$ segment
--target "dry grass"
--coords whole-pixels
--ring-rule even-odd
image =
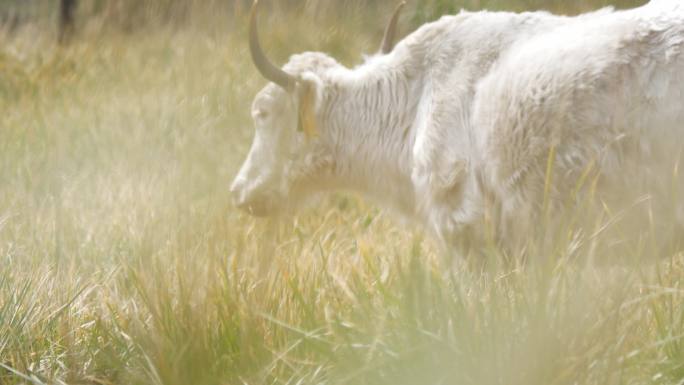
[[[1,37],[0,60],[0,384],[521,384],[681,384],[684,379],[684,255],[642,266],[617,263],[603,266],[577,262],[570,241],[559,241],[545,259],[525,268],[508,268],[494,251],[489,273],[443,272],[429,241],[353,198],[334,195],[292,220],[270,224],[238,213],[229,202],[228,186],[252,138],[247,106],[262,82],[250,64],[240,28],[212,27],[157,28],[136,34],[101,33],[77,39],[69,48],[57,49],[46,31],[29,25],[16,35]],[[314,35],[304,26],[271,22],[269,45],[282,60],[290,50],[317,49],[332,52],[348,64],[376,47],[380,28],[365,29],[364,17],[346,20],[345,28],[329,27]],[[632,255],[609,255],[610,259],[644,259],[644,250],[633,249]]]

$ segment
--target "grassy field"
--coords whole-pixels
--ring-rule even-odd
[[[335,195],[322,201],[295,218],[277,222],[252,219],[231,207],[228,186],[250,144],[252,130],[248,112],[252,97],[264,83],[249,61],[242,24],[213,22],[181,27],[159,26],[125,34],[91,25],[67,47],[57,47],[47,23],[28,24],[12,35],[0,34],[0,384],[396,384],[531,385],[684,384],[684,254],[642,264],[619,262],[649,259],[649,247],[634,248],[620,255],[578,256],[574,237],[555,245],[525,268],[493,252],[487,273],[444,270],[430,240],[353,197]],[[312,34],[310,22],[293,23],[277,17],[266,23],[267,48],[282,62],[290,52],[312,49],[330,52],[347,64],[359,63],[361,53],[376,50],[383,23],[370,27],[366,16],[358,14],[339,23],[325,22]]]

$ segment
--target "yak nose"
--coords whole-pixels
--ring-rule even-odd
[[[265,196],[255,193],[247,193],[246,190],[245,182],[242,178],[238,178],[231,184],[230,191],[235,207],[248,213],[253,216],[262,217],[268,215],[270,206],[269,201]]]

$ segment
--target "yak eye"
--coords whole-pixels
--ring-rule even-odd
[[[257,112],[256,110],[255,116],[257,119],[261,119],[261,120],[265,119],[270,115],[264,110],[258,110]]]

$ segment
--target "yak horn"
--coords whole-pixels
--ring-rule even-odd
[[[294,89],[296,82],[295,78],[270,62],[264,53],[259,42],[256,19],[257,19],[258,0],[255,0],[251,8],[249,22],[249,43],[250,51],[254,64],[262,75],[268,80],[273,82],[288,91],[292,91]]]
[[[391,19],[385,30],[383,40],[381,47],[381,53],[386,54],[390,53],[393,49],[397,26],[397,24],[402,8],[406,5],[406,1],[402,1],[396,8],[393,14]]]

